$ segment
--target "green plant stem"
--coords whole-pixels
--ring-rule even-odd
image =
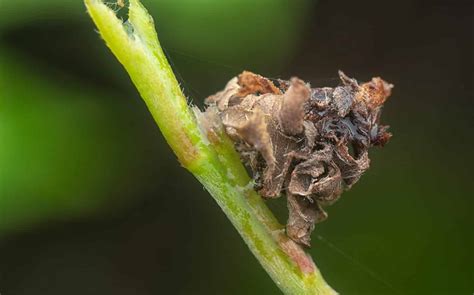
[[[88,11],[108,46],[128,72],[167,141],[183,166],[191,172],[203,184],[220,206],[261,264],[282,291],[288,294],[337,294],[326,283],[311,259],[299,246],[286,237],[283,226],[278,222],[259,195],[252,189],[251,182],[231,142],[223,132],[218,130],[205,131],[201,130],[199,123],[186,100],[159,43],[152,19],[138,0],[130,0],[128,21],[124,23],[116,17],[115,13],[100,0],[85,0]]]

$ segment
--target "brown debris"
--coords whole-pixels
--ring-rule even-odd
[[[275,164],[275,158],[273,152],[273,148],[271,139],[269,134],[267,130],[267,125],[265,120],[264,115],[258,108],[254,112],[247,117],[245,122],[240,126],[233,126],[236,130],[239,137],[248,144],[261,154],[267,165],[269,167],[273,168]]]
[[[375,77],[369,82],[361,84],[359,91],[356,95],[356,100],[364,100],[369,108],[376,108],[382,105],[389,96],[390,96],[393,85],[386,82],[379,77]]]
[[[281,128],[284,133],[291,135],[296,135],[302,133],[304,129],[303,123],[304,115],[305,117],[304,104],[310,99],[310,91],[303,81],[296,78],[293,78],[290,83],[291,85],[283,97],[281,108],[279,112],[279,119]]]
[[[239,93],[238,93],[240,97],[244,97],[250,94],[256,95],[270,93],[277,94],[281,94],[281,91],[269,80],[261,76],[248,71],[245,71],[238,76],[238,83],[240,86]]]
[[[391,92],[393,86],[379,78],[374,78],[369,82],[361,84],[339,71],[341,85],[334,88],[312,88],[300,79],[293,78],[289,81],[268,79],[250,72],[244,72],[229,82],[224,90],[206,99],[208,107],[205,113],[213,120],[219,119],[240,153],[242,158],[252,171],[256,185],[261,195],[266,198],[277,198],[283,193],[287,196],[289,215],[286,231],[289,237],[297,243],[310,246],[310,236],[316,224],[326,219],[327,215],[322,206],[330,205],[338,199],[343,191],[349,189],[369,167],[368,149],[372,146],[383,146],[392,135],[387,132],[388,126],[379,125],[381,107]]]

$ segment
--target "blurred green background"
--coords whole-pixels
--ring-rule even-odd
[[[0,0],[0,291],[1,295],[20,294],[279,294],[278,290],[257,262],[219,208],[193,177],[179,166],[125,72],[101,41],[79,0]],[[472,4],[468,1],[439,1],[405,0],[386,2],[375,1],[243,0],[142,0],[155,19],[161,41],[185,92],[195,104],[202,105],[203,98],[221,89],[227,80],[246,69],[271,77],[287,78],[296,75],[319,87],[336,85],[338,68],[362,81],[379,75],[396,86],[384,110],[383,122],[390,124],[394,137],[385,148],[371,151],[372,167],[357,185],[328,210],[331,218],[318,226],[313,236],[312,255],[329,283],[342,294],[470,294],[474,291],[473,250],[473,182],[469,174],[473,166],[472,27]],[[286,217],[285,200],[269,202],[283,223]]]

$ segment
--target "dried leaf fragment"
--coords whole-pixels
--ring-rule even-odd
[[[366,83],[360,84],[340,71],[339,76],[342,83],[336,87],[311,88],[309,84],[297,78],[274,81],[246,71],[229,81],[224,90],[207,98],[206,102],[208,106],[204,115],[208,114],[208,120],[219,120],[239,151],[243,160],[252,171],[256,185],[263,198],[275,198],[284,193],[287,198],[289,213],[286,229],[288,237],[300,244],[310,246],[310,236],[316,224],[327,218],[327,213],[323,210],[323,206],[330,205],[338,199],[343,191],[349,189],[369,167],[368,149],[372,146],[383,146],[391,136],[387,131],[388,127],[379,124],[382,105],[391,93],[392,85],[377,77]]]
[[[261,76],[248,71],[245,71],[238,76],[238,84],[241,86],[238,93],[240,97],[244,97],[250,94],[267,94],[265,93],[281,94],[281,91],[269,80]]]
[[[304,105],[309,100],[310,96],[310,91],[303,81],[296,78],[292,78],[289,89],[288,89],[283,97],[281,108],[279,112],[279,116],[280,126],[282,130],[285,134],[294,135],[302,133],[304,129],[303,123],[305,114]]]

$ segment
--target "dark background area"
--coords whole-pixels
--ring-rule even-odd
[[[278,290],[213,200],[196,180],[178,164],[124,71],[97,35],[81,1],[44,1],[22,0],[0,2],[0,291],[1,295],[20,294],[279,294]],[[330,218],[316,227],[310,252],[329,284],[342,294],[470,294],[474,292],[472,151],[473,137],[472,67],[473,63],[473,7],[471,1],[434,1],[406,0],[386,2],[376,1],[249,1],[175,1],[143,0],[155,19],[161,42],[186,93],[194,103],[201,105],[204,98],[224,87],[226,81],[245,69],[271,77],[288,78],[296,75],[317,87],[338,85],[337,69],[363,82],[379,75],[396,86],[385,107],[382,122],[390,125],[393,138],[385,148],[371,151],[371,168],[349,192],[344,193],[340,201],[328,209]],[[285,199],[269,204],[285,222]]]

